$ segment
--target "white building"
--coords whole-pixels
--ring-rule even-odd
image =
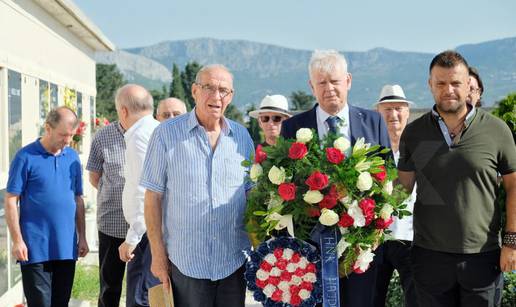
[[[4,218],[3,205],[10,161],[19,148],[33,141],[39,136],[46,114],[50,108],[65,104],[75,107],[80,118],[88,125],[82,143],[80,156],[84,167],[88,155],[95,110],[96,82],[94,52],[99,51],[114,51],[114,46],[88,18],[69,0],[0,0],[0,165],[0,240],[0,306],[12,306],[11,301],[21,302],[21,290],[19,265],[12,259],[10,249],[11,244]],[[85,175],[84,182],[86,204],[94,203],[94,192]]]

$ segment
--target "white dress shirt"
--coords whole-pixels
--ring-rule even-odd
[[[396,240],[402,240],[413,241],[413,216],[410,216],[405,216],[401,219],[394,217],[393,222],[388,229],[392,231],[391,236]],[[417,186],[415,184],[411,195],[405,200],[405,204],[407,205],[406,210],[410,211],[413,214],[414,205],[416,198],[416,190]],[[399,156],[399,152],[393,152],[393,154],[396,165],[398,164]]]
[[[135,246],[137,245],[146,231],[144,216],[144,197],[145,189],[139,183],[149,140],[155,128],[159,125],[158,121],[154,119],[152,115],[148,115],[141,118],[135,123],[125,132],[124,137],[126,145],[124,170],[125,182],[122,197],[122,204],[124,216],[129,226],[126,236],[126,243]]]
[[[338,126],[339,134],[351,142],[350,134],[351,135],[350,127],[349,122],[350,124],[349,117],[349,107],[347,102],[343,109],[336,115],[340,120]],[[318,105],[316,109],[317,125],[317,130],[320,140],[324,139],[327,134],[329,130],[328,124],[326,121],[328,117],[332,116],[325,111]]]

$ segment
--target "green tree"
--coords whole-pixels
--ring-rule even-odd
[[[185,95],[185,102],[189,111],[195,106],[194,100],[191,94],[191,89],[192,85],[195,81],[195,78],[198,72],[203,66],[198,63],[194,61],[193,62],[187,63],[183,72],[181,72],[181,78]]]
[[[315,98],[312,96],[301,90],[292,92],[290,97],[294,112],[295,111],[305,111],[311,108],[312,108]]]
[[[185,91],[183,85],[181,74],[181,73],[177,65],[174,62],[172,72],[172,81],[170,87],[170,97],[174,97],[186,102]]]
[[[240,123],[245,126],[243,118],[244,119],[242,112],[233,104],[229,104],[226,110],[225,111],[224,116],[230,119]]]
[[[249,121],[246,126],[249,132],[249,133],[255,144],[255,145],[259,144],[263,142],[262,136],[261,129],[257,120],[253,118],[249,118]],[[247,108],[246,112],[248,115],[250,111],[255,110],[255,106],[251,104],[251,106]]]
[[[516,142],[516,92],[508,95],[507,97],[496,103],[495,107],[492,112],[492,114],[504,120],[511,130],[513,135]]]
[[[168,90],[165,84],[162,88],[161,90],[154,89],[150,90],[150,94],[152,95],[154,104],[154,108],[156,111],[159,101],[168,97]]]
[[[116,120],[117,116],[114,99],[115,94],[117,89],[126,84],[126,82],[115,64],[96,64],[96,86],[97,90],[96,103],[96,111],[98,117],[106,117],[110,121]]]

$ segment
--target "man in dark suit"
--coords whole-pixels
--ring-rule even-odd
[[[318,103],[314,108],[305,112],[298,114],[283,122],[281,135],[286,138],[295,138],[296,131],[301,128],[313,128],[318,134],[320,139],[324,138],[328,132],[338,133],[354,144],[358,138],[365,137],[365,142],[374,145],[378,144],[384,147],[390,147],[390,143],[386,125],[380,114],[375,111],[368,110],[352,106],[347,103],[347,95],[351,86],[352,76],[347,70],[347,63],[344,57],[335,50],[316,50],[312,55],[309,66],[310,79],[309,84]],[[347,277],[340,279],[340,298],[341,306],[350,307],[366,307],[373,306],[373,298],[375,282],[375,272],[376,266],[373,260],[370,268],[363,274],[353,273]]]

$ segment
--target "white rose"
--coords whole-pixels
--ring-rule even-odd
[[[302,277],[303,281],[310,282],[314,283],[315,282],[317,281],[317,277],[316,276],[314,273],[307,273]]]
[[[380,217],[384,220],[386,220],[390,218],[392,213],[393,213],[393,207],[389,204],[384,204],[384,205],[380,211]]]
[[[298,294],[299,296],[302,300],[306,300],[310,297],[311,293],[311,292],[305,289],[301,289]]]
[[[270,276],[274,276],[276,277],[280,276],[282,271],[278,268],[277,267],[273,267],[269,273]]]
[[[298,276],[294,275],[292,275],[291,279],[291,283],[294,285],[300,285],[302,282],[302,278]]]
[[[359,268],[360,270],[365,272],[369,267],[369,264],[372,262],[375,255],[372,252],[370,248],[363,250],[361,250],[354,265],[355,268]]]
[[[358,180],[356,185],[359,190],[363,192],[368,190],[371,189],[371,188],[373,184],[373,180],[369,172],[364,172],[359,175]]]
[[[290,290],[289,292],[290,285],[289,288],[288,288],[283,292],[282,297],[282,302],[286,303],[290,302],[291,298]]]
[[[393,182],[391,181],[387,181],[384,185],[382,189],[386,194],[391,195],[393,191]]]
[[[303,199],[306,202],[310,204],[316,204],[320,202],[324,197],[324,196],[320,191],[316,190],[309,190],[308,192],[304,194]]]
[[[302,143],[306,143],[310,141],[313,137],[312,131],[310,129],[306,128],[300,128],[296,133],[296,141]]]
[[[339,220],[339,215],[332,210],[331,209],[323,208],[321,212],[321,214],[319,218],[319,222],[323,225],[328,226],[332,226],[336,224]]]
[[[275,264],[277,260],[275,256],[273,255],[275,254],[269,254],[264,257],[264,259],[265,261],[272,265],[274,265]]]
[[[358,206],[358,201],[354,200],[347,210],[347,213],[354,219],[354,223],[353,226],[357,227],[361,227],[365,226],[365,217],[364,217],[362,209]]]
[[[294,251],[292,249],[288,248],[284,249],[283,252],[282,258],[284,258],[286,260],[290,260],[292,257],[294,253]]]
[[[263,174],[263,169],[261,165],[256,163],[254,164],[253,164],[250,170],[250,177],[253,182],[257,182],[258,178]]]
[[[261,269],[259,269],[256,273],[256,275],[257,279],[262,280],[267,280],[269,276],[269,273]]]
[[[289,290],[289,286],[288,282],[284,281],[282,281],[277,285],[279,286],[277,286],[280,290],[285,291]]]
[[[343,137],[340,137],[336,139],[333,144],[334,147],[342,152],[344,152],[349,148],[351,144],[350,143],[347,139]]]
[[[274,285],[270,284],[266,285],[263,289],[263,293],[269,298],[271,297],[274,292],[275,290],[276,292],[276,287]]]
[[[274,184],[279,185],[285,181],[286,176],[284,168],[282,167],[279,168],[275,166],[273,166],[269,171],[268,176],[269,180]]]

